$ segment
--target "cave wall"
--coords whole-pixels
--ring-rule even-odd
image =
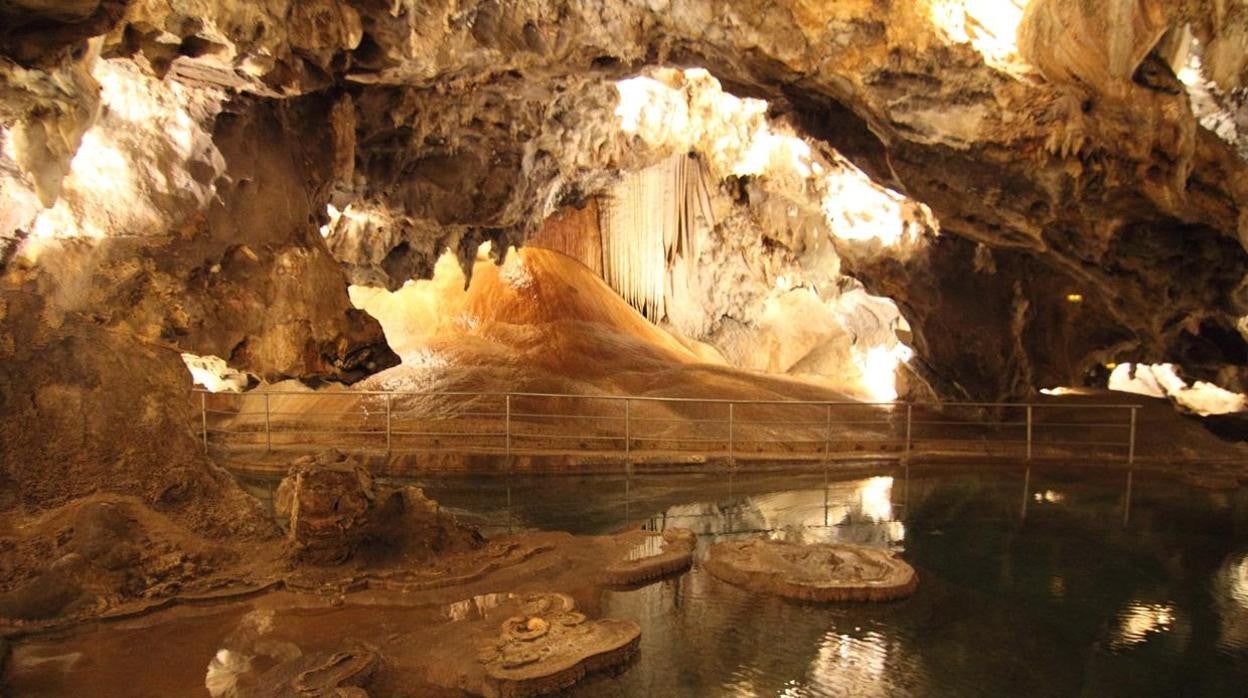
[[[534,234],[548,214],[608,190],[623,172],[645,168],[686,146],[619,137],[617,81],[656,65],[705,67],[736,95],[768,99],[768,118],[790,124],[832,156],[838,149],[879,182],[931,207],[941,232],[903,256],[877,246],[832,239],[843,270],[899,304],[916,335],[917,362],[948,395],[988,398],[1018,397],[1049,381],[1077,381],[1097,363],[1120,356],[1194,363],[1199,371],[1244,381],[1229,361],[1243,354],[1248,172],[1236,146],[1201,126],[1184,85],[1156,63],[1156,42],[1185,24],[1203,44],[1205,76],[1226,92],[1244,85],[1242,3],[1107,3],[1101,15],[1066,0],[1034,0],[1021,22],[1017,57],[988,51],[961,30],[978,20],[952,2],[754,0],[744,3],[595,1],[285,2],[6,3],[0,72],[0,188],[10,205],[0,215],[0,251],[8,286],[47,298],[48,324],[89,321],[181,349],[221,355],[260,375],[352,378],[387,361],[376,326],[351,311],[339,289],[349,280],[391,287],[427,274],[447,247],[469,262],[483,240],[501,250]],[[127,61],[159,91],[182,92],[193,148],[162,151],[142,127],[115,125],[110,142],[131,153],[126,162],[144,174],[133,207],[74,198],[72,157],[99,144],[114,116],[107,84],[92,69],[99,62]],[[777,195],[772,182],[758,178],[739,187],[757,208],[804,199]],[[57,206],[80,228],[90,221],[106,235],[58,241]],[[328,203],[365,222],[320,238]],[[950,339],[989,324],[992,340],[968,350]],[[787,229],[775,241],[796,255],[807,240]],[[1064,305],[1067,286],[1084,290],[1077,318]],[[996,273],[972,272],[976,259],[992,259]],[[274,308],[272,324],[255,307]]]
[[[109,157],[103,177],[93,161],[75,161],[56,205],[38,212],[21,241],[21,251],[6,258],[0,282],[0,422],[5,446],[0,452],[6,507],[37,511],[98,491],[135,495],[204,534],[267,534],[269,525],[227,477],[209,466],[198,435],[198,408],[180,352],[218,355],[270,381],[290,376],[351,381],[397,362],[375,320],[350,306],[346,278],[317,233],[318,217],[334,179],[332,131],[320,128],[334,102],[322,96],[277,103],[246,97],[222,101],[207,110],[170,109],[150,116],[181,128],[139,132],[125,109],[135,109],[135,102],[110,102],[105,90],[105,105],[90,131]],[[157,85],[147,85],[157,97],[176,97]],[[30,180],[9,181],[16,189]]]

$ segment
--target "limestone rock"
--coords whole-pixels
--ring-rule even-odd
[[[333,451],[319,455],[304,457],[296,460],[287,476],[280,483],[275,498],[275,510],[299,556],[315,562],[334,563],[344,561],[373,531],[373,525],[378,514],[378,502],[372,478],[358,461]]]
[[[647,534],[647,540],[625,559],[614,562],[603,570],[602,579],[607,584],[617,586],[630,586],[649,583],[687,570],[692,565],[694,550],[696,546],[696,536],[691,530],[672,528],[662,532]],[[658,549],[653,549],[657,543]]]
[[[374,556],[389,553],[403,556],[408,562],[423,562],[440,553],[478,548],[485,543],[476,530],[459,524],[415,487],[379,488],[358,458],[330,450],[320,454],[297,459],[278,487],[275,497],[275,511],[285,530],[294,556],[300,560],[316,564],[339,564],[361,551]]]
[[[749,539],[716,543],[711,547],[703,563],[714,576],[749,590],[809,601],[884,601],[908,596],[914,592],[918,582],[917,574],[908,564],[879,549],[839,543],[799,544],[776,540]]]
[[[502,625],[500,637],[480,647],[478,660],[485,668],[484,695],[488,698],[505,698],[540,695],[559,691],[572,685],[588,674],[620,667],[635,655],[639,644],[640,628],[634,621],[610,619],[589,620],[577,610],[573,599],[563,594],[536,594],[529,597],[520,615],[509,618]]]

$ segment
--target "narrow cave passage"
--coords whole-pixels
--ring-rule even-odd
[[[1239,695],[1248,676],[1248,116],[1248,14],[1241,2],[1013,0],[671,1],[323,0],[234,3],[181,0],[0,1],[0,695],[405,696]]]

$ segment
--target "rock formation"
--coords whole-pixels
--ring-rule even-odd
[[[911,595],[917,587],[918,576],[910,565],[885,551],[863,546],[835,543],[800,544],[779,540],[746,539],[720,542],[712,545],[702,564],[716,577],[751,591],[773,594],[808,601],[886,601]]]
[[[380,488],[359,460],[332,450],[296,460],[278,487],[275,498],[275,512],[284,527],[295,558],[318,564],[342,563],[367,544],[378,545],[401,551],[416,559],[427,559],[436,553],[476,547],[484,542],[476,532],[458,525],[453,518],[439,512],[437,504],[425,497],[418,487]]]
[[[529,596],[522,613],[503,622],[498,640],[484,643],[477,658],[486,671],[482,694],[488,698],[503,698],[540,695],[559,691],[572,685],[588,674],[620,667],[635,655],[639,644],[640,628],[634,621],[611,619],[589,620],[577,610],[572,598],[563,594],[537,594]]]
[[[604,583],[615,586],[631,586],[648,583],[686,571],[692,565],[697,539],[691,530],[674,528],[658,533],[651,533],[643,544],[637,547],[626,559],[617,561],[604,569],[602,576]]]
[[[1248,176],[1245,95],[1248,11],[1243,0],[842,1],[466,0],[267,0],[251,3],[192,0],[11,0],[0,7],[0,510],[34,516],[96,491],[134,496],[201,535],[271,535],[271,528],[210,465],[193,436],[183,353],[217,358],[258,379],[355,382],[397,363],[377,322],[350,304],[348,284],[394,289],[432,274],[441,254],[453,253],[469,277],[482,242],[500,263],[514,244],[568,240],[539,232],[551,214],[593,209],[613,225],[612,206],[647,169],[680,162],[682,191],[671,237],[598,232],[602,252],[636,250],[651,262],[624,265],[650,284],[642,302],[692,347],[709,345],[736,367],[827,376],[846,366],[885,377],[914,349],[900,393],[944,398],[1019,399],[1044,386],[1105,384],[1107,363],[1175,363],[1189,376],[1242,394],[1248,387]],[[596,249],[580,223],[575,250]]]

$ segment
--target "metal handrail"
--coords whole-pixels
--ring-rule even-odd
[[[210,433],[221,437],[263,434],[263,449],[274,450],[274,435],[282,436],[281,448],[300,448],[299,436],[325,434],[384,437],[385,453],[396,451],[396,437],[504,438],[504,452],[510,464],[516,439],[621,443],[619,450],[631,468],[634,442],[676,444],[669,450],[681,456],[726,456],[733,469],[741,446],[764,447],[740,455],[790,457],[794,445],[822,445],[825,459],[829,459],[836,436],[832,427],[877,426],[882,429],[855,430],[845,438],[857,444],[903,444],[901,458],[909,460],[917,442],[1025,445],[1026,459],[1031,461],[1033,446],[1100,446],[1125,448],[1127,463],[1135,463],[1138,404],[1069,404],[905,401],[899,402],[863,402],[832,400],[774,400],[565,394],[530,392],[345,391],[327,392],[283,390],[215,394],[196,388],[200,396],[200,427],[204,450],[210,450]],[[384,419],[384,429],[352,430],[309,429],[307,425],[328,419],[361,416],[354,407],[340,415],[271,409],[274,396],[316,399],[327,397],[384,398],[384,413],[377,401],[362,405],[365,424]],[[438,405],[431,415],[420,409],[397,410],[393,400],[406,397],[453,398],[501,398],[503,411],[458,412],[453,405]],[[610,415],[545,411],[529,406],[517,412],[513,401],[526,398],[622,403],[622,415]],[[1024,419],[973,419],[963,420],[916,418],[914,407],[945,411],[961,408],[1005,408],[1023,411]],[[725,406],[726,418],[640,416],[634,408],[647,403]],[[1036,437],[1035,431],[1071,428],[1128,430],[1125,442],[1056,440]],[[768,406],[823,409],[823,420],[742,419],[739,407]],[[1027,430],[1025,439],[955,436],[922,437],[915,428],[928,426]],[[1099,410],[1127,411],[1129,418],[1120,423],[1091,420],[1079,423],[1072,414],[1057,422],[1036,421],[1034,414],[1036,408],[1076,411]],[[502,431],[482,430],[459,432],[395,429],[398,424],[479,419],[496,424],[501,417]],[[232,395],[241,400],[262,398],[264,408],[233,411],[209,408],[208,395]],[[837,408],[887,408],[891,414],[887,419],[833,419]],[[726,428],[726,436],[718,438],[680,437],[671,432],[680,426],[702,430]],[[214,421],[256,418],[233,429],[209,425],[210,414]],[[464,452],[493,454],[497,447],[469,446]],[[419,452],[446,452],[441,444],[410,449]],[[525,430],[524,425],[542,430],[553,419],[557,428],[547,432]],[[653,434],[638,434],[634,427],[651,424]],[[722,449],[696,448],[699,443],[722,444]],[[809,431],[825,431],[821,439],[809,440]],[[560,427],[592,429],[587,433],[556,429]],[[559,450],[528,445],[524,450]],[[251,439],[245,446],[259,447]],[[621,433],[609,429],[619,424]]]

